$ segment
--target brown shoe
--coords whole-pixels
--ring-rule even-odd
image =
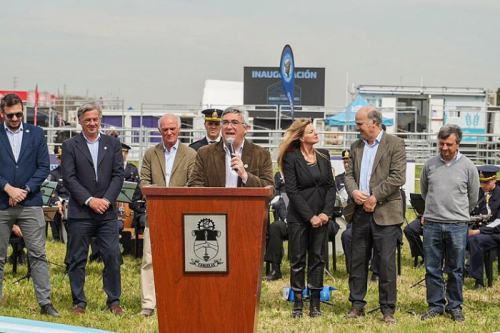
[[[120,306],[121,305],[113,305],[108,308],[110,312],[117,316],[121,316],[124,315],[124,312]]]
[[[154,313],[154,309],[146,308],[144,308],[143,310],[142,308],[141,315],[145,317],[149,317],[153,315]]]
[[[394,314],[390,313],[385,313],[387,314],[383,314],[383,321],[388,324],[395,324],[396,322],[396,318],[395,320]]]
[[[72,314],[77,315],[84,315],[86,310],[84,310],[86,309],[80,306],[74,306],[72,310]]]
[[[352,319],[364,316],[365,315],[364,311],[358,309],[354,307],[352,307],[349,313],[345,315],[345,318],[348,319]]]

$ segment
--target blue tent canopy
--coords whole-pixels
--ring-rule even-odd
[[[329,117],[325,119],[325,124],[333,126],[345,126],[343,125],[354,126],[355,124],[355,117],[358,110],[363,107],[370,104],[362,97],[358,96],[355,100],[348,105],[345,110],[335,116]],[[393,119],[383,118],[383,124],[387,126],[393,126],[394,124]],[[347,118],[349,113],[349,121]]]

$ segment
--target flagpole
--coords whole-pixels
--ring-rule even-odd
[[[35,94],[34,114],[34,126],[37,126],[37,112],[39,97],[38,85],[36,85]]]

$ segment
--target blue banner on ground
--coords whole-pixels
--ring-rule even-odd
[[[292,122],[294,119],[294,89],[295,67],[293,53],[291,47],[287,44],[282,51],[280,66],[280,71],[281,79],[284,91],[287,98],[290,104]]]

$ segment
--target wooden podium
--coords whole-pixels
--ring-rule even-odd
[[[273,188],[180,188],[148,187],[142,189],[147,198],[147,211],[151,238],[159,328],[159,332],[255,332],[257,328],[263,262],[268,214],[268,198]],[[220,243],[225,243],[227,252],[222,258],[218,254],[214,264],[204,260],[211,256],[194,258],[187,245],[198,231],[191,231],[186,220],[199,219],[198,226],[206,220],[209,227],[212,221],[205,216],[214,216],[225,219],[227,236],[217,230],[212,232]],[[221,272],[189,271],[199,266],[216,266],[219,262],[221,268],[225,264],[226,270]],[[210,231],[205,231],[205,244]],[[207,253],[208,245],[202,249]],[[218,247],[224,244],[214,244]]]

